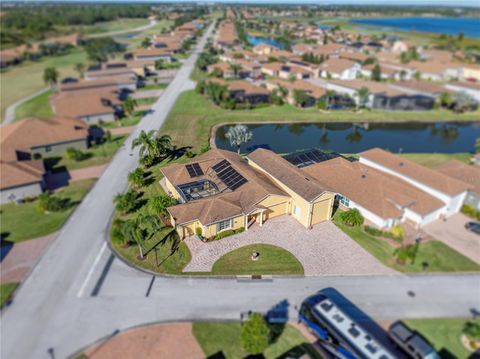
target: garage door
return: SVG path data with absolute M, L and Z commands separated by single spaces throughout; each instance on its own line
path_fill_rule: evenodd
M 283 202 L 285 203 L 278 204 L 268 207 L 267 211 L 266 212 L 266 219 L 273 218 L 287 213 L 287 202 Z
M 312 225 L 316 224 L 329 219 L 329 217 L 331 201 L 330 199 L 326 199 L 326 200 L 320 202 L 314 203 L 313 207 L 312 216 L 312 222 L 311 220 Z

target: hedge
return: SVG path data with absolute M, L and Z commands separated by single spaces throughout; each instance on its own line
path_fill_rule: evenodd
M 226 237 L 243 232 L 245 229 L 244 227 L 240 227 L 240 228 L 234 230 L 234 229 L 225 230 L 209 238 L 209 241 L 212 241 L 219 240 Z

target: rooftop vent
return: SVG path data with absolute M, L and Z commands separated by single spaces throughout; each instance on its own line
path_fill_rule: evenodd
M 402 167 L 404 166 L 404 162 L 400 162 L 399 164 L 401 168 Z

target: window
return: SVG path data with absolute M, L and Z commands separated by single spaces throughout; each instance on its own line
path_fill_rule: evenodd
M 293 211 L 294 216 L 299 217 L 301 216 L 301 208 L 295 205 L 294 204 Z
M 51 152 L 52 150 L 52 146 L 50 145 L 46 145 L 45 148 L 45 152 Z
M 350 201 L 347 197 L 342 196 L 338 196 L 339 202 L 346 207 L 349 207 Z
M 219 232 L 223 230 L 232 228 L 232 220 L 230 219 L 228 220 L 222 221 L 217 223 L 217 232 Z

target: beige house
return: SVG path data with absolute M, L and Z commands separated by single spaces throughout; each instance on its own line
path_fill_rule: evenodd
M 198 157 L 195 163 L 183 164 L 175 164 L 160 169 L 165 177 L 165 183 L 169 194 L 178 200 L 180 204 L 168 208 L 172 223 L 181 238 L 194 235 L 200 227 L 202 235 L 208 238 L 222 231 L 231 229 L 248 228 L 255 224 L 260 226 L 271 218 L 283 215 L 292 215 L 307 228 L 331 218 L 334 194 L 313 178 L 283 158 L 268 150 L 258 149 L 252 153 L 245 159 L 235 153 L 218 149 L 214 149 Z

